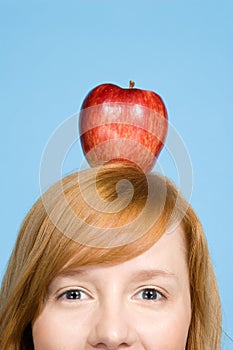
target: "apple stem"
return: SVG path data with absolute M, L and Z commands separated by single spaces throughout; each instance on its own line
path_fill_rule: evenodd
M 135 84 L 135 82 L 131 80 L 130 80 L 129 84 L 129 88 L 133 88 Z

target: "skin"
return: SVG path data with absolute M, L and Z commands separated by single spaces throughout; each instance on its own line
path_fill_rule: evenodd
M 33 323 L 32 328 L 35 350 L 90 350 L 94 349 L 109 350 L 185 350 L 191 315 L 191 309 L 188 272 L 186 263 L 185 248 L 182 230 L 179 226 L 173 233 L 166 234 L 147 251 L 135 258 L 120 264 L 108 266 L 101 265 L 83 268 L 79 270 L 71 271 L 69 275 L 59 275 L 51 283 L 48 289 L 48 297 L 41 314 Z

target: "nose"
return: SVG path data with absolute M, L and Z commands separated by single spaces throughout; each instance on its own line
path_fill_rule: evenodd
M 127 312 L 126 307 L 122 307 L 122 305 L 116 304 L 114 305 L 110 300 L 99 308 L 95 315 L 95 320 L 93 320 L 93 326 L 90 332 L 88 342 L 94 349 L 109 350 L 115 350 L 132 349 L 136 341 L 136 333 L 131 323 L 129 312 Z

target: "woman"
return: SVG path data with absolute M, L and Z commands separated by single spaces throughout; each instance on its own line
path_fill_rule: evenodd
M 47 191 L 32 208 L 22 226 L 3 281 L 1 293 L 0 337 L 0 348 L 6 350 L 64 350 L 115 349 L 152 350 L 156 349 L 169 350 L 215 350 L 220 349 L 221 325 L 221 314 L 218 290 L 205 239 L 200 222 L 194 212 L 175 187 L 167 179 L 155 174 L 146 175 L 135 167 L 124 164 L 113 164 L 97 169 L 93 168 L 68 176 Z

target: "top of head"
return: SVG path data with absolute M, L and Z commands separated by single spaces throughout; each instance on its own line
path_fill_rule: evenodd
M 173 224 L 180 221 L 188 207 L 188 203 L 182 198 L 175 187 L 164 177 L 154 173 L 146 174 L 137 167 L 125 163 L 112 163 L 100 167 L 92 168 L 68 176 L 54 186 L 42 196 L 43 203 L 46 209 L 49 218 L 62 233 L 76 241 L 86 245 L 98 247 L 112 247 L 124 245 L 137 240 L 153 228 L 157 226 L 166 226 L 166 230 Z

